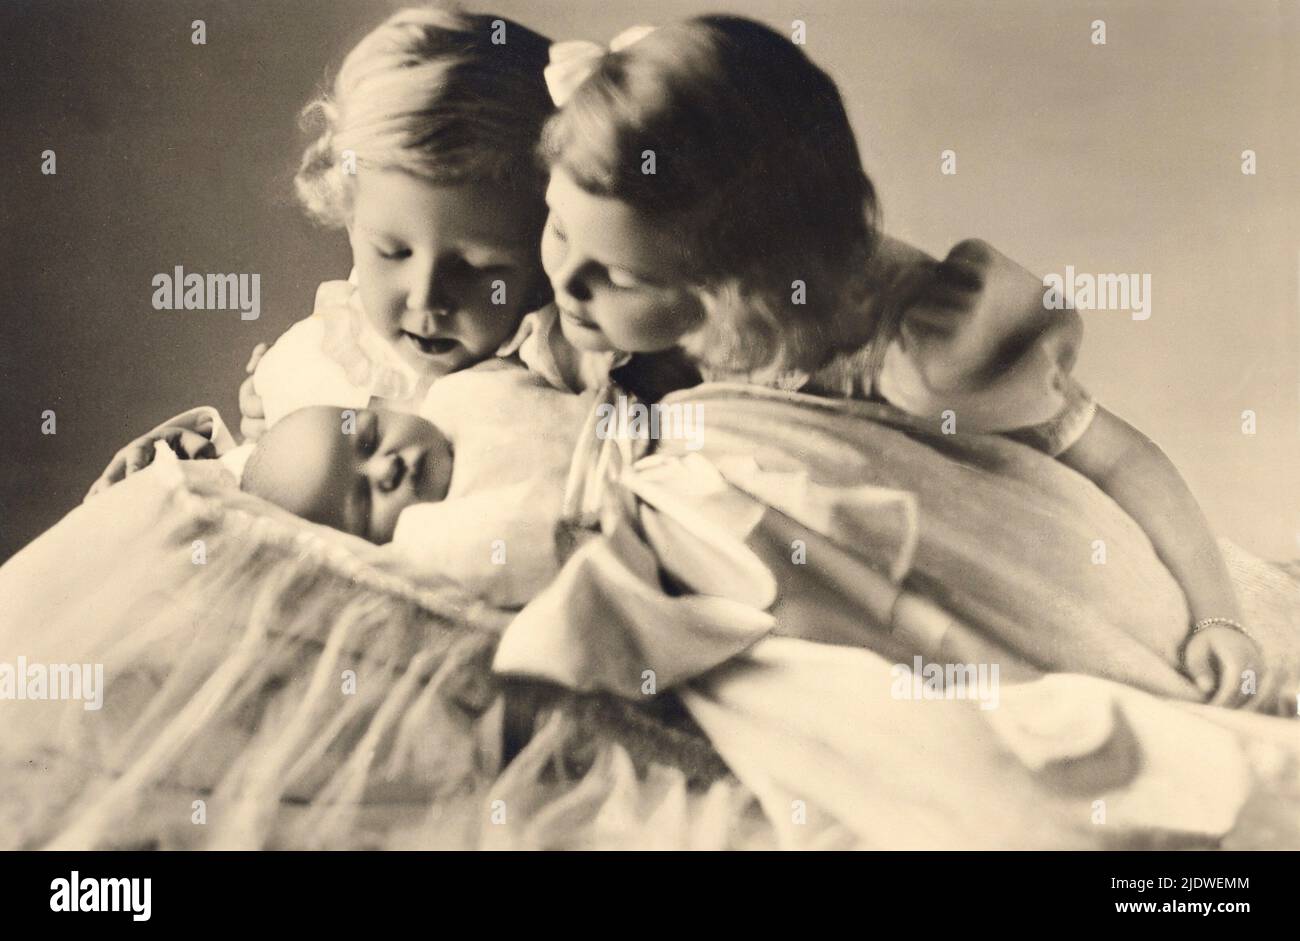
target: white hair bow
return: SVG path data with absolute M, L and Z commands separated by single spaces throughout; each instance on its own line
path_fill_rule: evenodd
M 566 41 L 552 44 L 549 49 L 549 64 L 544 70 L 544 78 L 553 101 L 557 107 L 562 107 L 582 83 L 591 75 L 600 59 L 608 53 L 620 51 L 637 42 L 655 30 L 655 26 L 639 25 L 624 30 L 611 40 L 608 49 L 594 42 L 583 40 Z

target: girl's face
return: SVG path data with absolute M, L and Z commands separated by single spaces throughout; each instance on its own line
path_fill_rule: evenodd
M 542 278 L 537 263 L 538 230 L 542 220 L 534 201 L 504 186 L 482 183 L 438 186 L 401 171 L 358 169 L 349 234 L 362 302 L 372 325 L 422 377 L 437 378 L 491 357 L 514 332 L 523 313 L 539 302 L 537 290 Z
M 542 239 L 542 262 L 553 288 L 564 335 L 575 347 L 595 351 L 654 352 L 668 349 L 702 322 L 705 310 L 689 284 L 685 263 L 676 248 L 680 241 L 670 230 L 617 199 L 592 195 L 581 188 L 563 168 L 554 169 L 547 192 L 549 215 Z

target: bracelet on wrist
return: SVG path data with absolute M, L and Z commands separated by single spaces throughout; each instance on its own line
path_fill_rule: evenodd
M 1242 624 L 1232 619 L 1223 617 L 1209 617 L 1197 620 L 1193 624 L 1189 636 L 1194 636 L 1202 631 L 1211 627 L 1221 626 L 1231 628 L 1254 641 L 1253 637 Z

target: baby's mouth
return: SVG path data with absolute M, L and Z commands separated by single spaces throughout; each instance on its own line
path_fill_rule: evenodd
M 460 345 L 459 341 L 453 338 L 437 337 L 425 337 L 402 329 L 401 334 L 413 348 L 425 356 L 441 356 L 451 352 Z
M 423 487 L 427 456 L 426 452 L 421 452 L 412 458 L 400 452 L 393 455 L 390 473 L 384 487 L 390 492 L 394 492 L 405 489 L 418 495 Z

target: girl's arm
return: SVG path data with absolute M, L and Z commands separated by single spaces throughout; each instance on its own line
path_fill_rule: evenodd
M 1206 618 L 1241 619 L 1238 603 L 1225 563 L 1203 513 L 1175 466 L 1149 438 L 1110 412 L 1098 407 L 1096 417 L 1082 437 L 1059 457 L 1061 461 L 1087 477 L 1119 504 L 1146 532 L 1158 554 L 1183 589 L 1194 622 Z M 1216 626 L 1203 630 L 1190 639 L 1185 650 L 1186 667 L 1192 678 L 1214 704 L 1240 706 L 1250 698 L 1240 692 L 1241 671 L 1252 668 L 1262 679 L 1263 667 L 1257 646 L 1245 635 L 1228 627 Z

